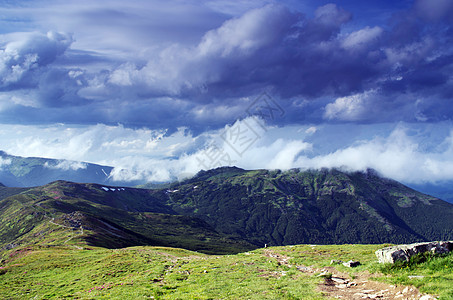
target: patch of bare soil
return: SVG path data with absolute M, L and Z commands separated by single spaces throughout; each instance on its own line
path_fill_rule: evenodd
M 324 281 L 318 286 L 318 290 L 328 297 L 339 299 L 381 299 L 412 300 L 435 300 L 433 296 L 420 293 L 415 287 L 407 286 L 396 286 L 381 282 L 375 281 L 371 279 L 372 275 L 368 272 L 363 272 L 355 274 L 354 280 L 348 274 L 337 271 L 335 267 L 327 267 L 322 269 L 314 268 L 307 266 L 296 266 L 299 271 L 313 275 L 318 274 L 325 276 Z M 276 259 L 280 264 L 290 266 L 288 262 L 290 258 L 270 251 L 266 249 L 265 255 Z
M 420 293 L 415 287 L 405 286 L 398 286 L 376 281 L 370 279 L 371 275 L 367 272 L 357 273 L 354 279 L 351 279 L 348 274 L 340 273 L 333 267 L 328 267 L 318 271 L 331 273 L 333 277 L 326 277 L 323 283 L 318 286 L 318 290 L 330 297 L 341 299 L 384 299 L 417 300 L 421 299 L 426 300 L 431 300 L 435 299 L 434 297 Z

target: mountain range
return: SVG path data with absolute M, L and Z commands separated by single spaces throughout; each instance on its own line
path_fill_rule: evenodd
M 111 185 L 118 185 L 130 187 L 136 187 L 159 188 L 170 183 L 154 182 L 150 183 L 145 180 L 122 181 L 116 180 L 112 174 L 114 167 L 83 162 L 60 159 L 53 159 L 37 157 L 25 157 L 10 155 L 3 151 L 0 151 L 0 184 L 12 187 L 28 187 L 44 185 L 59 180 L 63 180 L 84 183 L 93 183 Z M 411 188 L 436 197 L 449 202 L 453 204 L 453 182 L 444 182 L 440 183 L 421 183 L 417 184 L 411 183 L 407 183 Z M 129 174 L 131 170 L 126 170 Z
M 257 170 L 249 171 L 233 167 L 223 167 L 207 171 L 202 171 L 192 178 L 171 184 L 164 188 L 149 189 L 60 181 L 33 188 L 20 188 L 0 187 L 0 247 L 7 249 L 29 244 L 50 245 L 98 246 L 112 248 L 140 245 L 155 245 L 177 247 L 208 253 L 233 253 L 270 245 L 369 243 L 404 243 L 432 240 L 453 240 L 453 205 L 437 198 L 420 193 L 395 181 L 381 177 L 373 171 L 348 173 L 333 169 L 305 171 L 297 170 L 280 171 L 274 170 Z
M 113 167 L 68 160 L 61 160 L 37 157 L 25 157 L 10 155 L 3 151 L 0 151 L 0 182 L 6 186 L 15 187 L 27 187 L 44 185 L 57 180 L 65 180 L 77 182 L 90 183 L 126 185 L 131 186 L 145 183 L 140 181 L 128 182 L 113 181 L 111 174 Z

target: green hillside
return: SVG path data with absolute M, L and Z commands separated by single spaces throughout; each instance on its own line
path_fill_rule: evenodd
M 383 178 L 371 171 L 366 172 L 346 173 L 335 170 L 307 171 L 293 170 L 283 172 L 266 170 L 247 171 L 236 168 L 221 168 L 201 173 L 193 178 L 167 189 L 153 190 L 152 195 L 171 206 L 173 210 L 180 214 L 198 217 L 210 224 L 220 233 L 244 239 L 258 246 L 309 243 L 336 244 L 347 243 L 405 243 L 417 241 L 453 239 L 453 205 L 433 197 L 422 194 L 395 181 Z
M 139 245 L 154 245 L 178 247 L 209 253 L 232 253 L 242 251 L 254 247 L 246 242 L 229 239 L 219 234 L 208 224 L 200 219 L 188 216 L 176 215 L 167 206 L 154 203 L 146 190 L 137 189 L 117 188 L 88 184 L 79 184 L 60 181 L 41 187 L 29 189 L 0 201 L 0 246 L 4 249 L 14 248 L 20 245 L 29 245 L 58 246 L 73 245 L 77 247 L 83 247 L 87 245 L 111 248 L 118 248 Z
M 292 170 L 283 172 L 264 170 L 248 171 L 236 168 L 221 168 L 201 173 L 193 178 L 162 189 L 145 189 L 74 183 L 65 181 L 58 181 L 40 187 L 24 189 L 0 187 L 0 247 L 7 248 L 28 244 L 61 245 L 69 243 L 113 248 L 146 245 L 178 247 L 208 253 L 235 253 L 268 245 L 368 243 L 406 243 L 420 241 L 453 239 L 453 205 L 438 199 L 417 192 L 395 181 L 382 178 L 371 171 L 364 173 L 346 173 L 335 170 L 307 171 Z
M 394 297 L 397 293 L 407 297 L 401 299 L 420 299 L 420 293 L 428 293 L 442 299 L 451 299 L 453 295 L 452 282 L 453 255 L 435 258 L 423 263 L 404 266 L 395 270 L 388 266 L 379 266 L 373 252 L 386 245 L 296 245 L 298 246 L 274 247 L 246 252 L 234 255 L 208 255 L 181 249 L 157 247 L 136 247 L 120 249 L 106 249 L 102 248 L 78 249 L 71 247 L 46 247 L 34 246 L 6 251 L 0 263 L 0 293 L 3 299 L 273 299 L 328 299 L 333 299 L 342 292 L 349 291 L 351 295 L 366 292 L 370 295 L 378 293 Z M 361 266 L 352 269 L 339 265 L 330 265 L 331 259 L 360 260 Z M 329 279 L 332 274 L 347 279 L 356 284 L 346 288 L 336 288 L 334 282 Z
M 400 264 L 392 267 L 378 265 L 374 252 L 386 243 L 403 243 L 425 240 L 452 239 L 453 205 L 415 191 L 397 182 L 380 177 L 372 171 L 364 173 L 346 173 L 335 170 L 307 171 L 292 170 L 283 172 L 266 170 L 248 171 L 236 168 L 221 168 L 200 173 L 193 178 L 158 189 L 144 189 L 58 181 L 36 188 L 0 188 L 0 293 L 4 299 L 58 299 L 62 298 L 95 299 L 213 299 L 320 299 L 345 295 L 329 278 L 334 274 L 367 283 L 347 287 L 351 293 L 380 288 L 382 293 L 406 293 L 417 300 L 423 292 L 438 295 L 440 299 L 451 299 L 453 292 L 451 288 L 453 262 L 451 254 L 443 257 L 422 257 L 421 263 Z M 331 259 L 347 261 L 352 259 L 361 261 L 361 267 L 351 269 L 338 265 L 330 266 Z M 261 248 L 266 244 L 291 246 Z M 370 243 L 374 245 L 350 245 L 354 243 Z M 404 285 L 416 286 L 405 291 Z

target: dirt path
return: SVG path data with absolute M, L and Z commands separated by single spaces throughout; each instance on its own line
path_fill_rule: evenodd
M 335 267 L 326 267 L 321 269 L 304 266 L 295 266 L 300 271 L 309 274 L 313 276 L 326 275 L 324 281 L 318 286 L 318 290 L 328 297 L 339 299 L 385 299 L 408 300 L 432 300 L 437 298 L 420 293 L 415 287 L 389 285 L 391 284 L 370 280 L 371 274 L 367 272 L 356 273 L 353 280 L 348 274 L 337 271 Z M 290 266 L 289 261 L 290 257 L 283 256 L 270 250 L 265 250 L 265 255 L 272 258 L 276 259 L 280 264 Z M 332 274 L 331 278 L 328 274 Z
M 81 225 L 78 230 L 72 227 L 60 224 L 54 222 L 54 218 L 51 218 L 51 220 L 49 220 L 49 223 L 60 227 L 69 229 L 71 233 L 71 234 L 68 239 L 67 239 L 62 243 L 65 244 L 75 237 L 78 236 L 83 236 L 84 232 L 83 226 Z M 84 249 L 78 246 L 74 245 L 72 246 L 78 249 Z M 75 232 L 76 231 L 78 232 Z

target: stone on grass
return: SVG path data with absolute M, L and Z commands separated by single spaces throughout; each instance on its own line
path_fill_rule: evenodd
M 453 241 L 446 241 L 444 242 L 432 242 L 416 243 L 404 245 L 392 246 L 377 250 L 375 253 L 380 263 L 394 263 L 397 261 L 409 261 L 410 257 L 421 253 L 430 252 L 436 254 L 442 254 L 451 252 L 453 249 Z
M 360 265 L 360 262 L 359 261 L 355 261 L 351 260 L 347 262 L 344 262 L 343 264 L 344 266 L 349 267 L 356 267 Z

